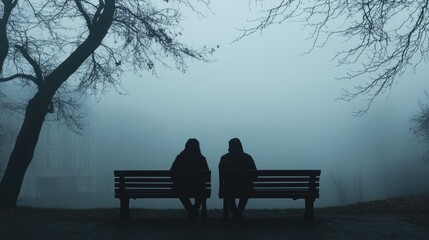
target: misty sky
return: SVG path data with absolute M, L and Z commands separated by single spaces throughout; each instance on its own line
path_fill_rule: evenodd
M 216 0 L 211 3 L 211 12 L 202 8 L 202 13 L 207 16 L 199 19 L 195 13 L 185 9 L 182 40 L 197 49 L 205 46 L 217 48 L 209 63 L 190 60 L 185 73 L 157 65 L 157 76 L 147 72 L 123 75 L 122 80 L 125 96 L 112 91 L 100 98 L 90 98 L 87 122 L 91 125 L 97 144 L 97 165 L 100 170 L 111 175 L 111 185 L 113 189 L 113 169 L 168 169 L 189 138 L 197 138 L 212 172 L 213 185 L 212 196 L 208 204 L 208 208 L 221 207 L 221 202 L 218 198 L 217 169 L 220 157 L 227 152 L 229 138 L 240 137 L 246 152 L 252 155 L 259 169 L 321 169 L 321 196 L 315 203 L 317 207 L 337 204 L 333 179 L 339 177 L 348 182 L 351 192 L 357 175 L 363 177 L 363 184 L 367 189 L 366 200 L 388 197 L 399 194 L 428 190 L 428 164 L 422 166 L 421 159 L 422 149 L 410 131 L 410 119 L 419 112 L 419 101 L 426 101 L 424 91 L 429 90 L 428 69 L 424 63 L 414 70 L 410 68 L 394 85 L 391 90 L 377 97 L 367 114 L 360 117 L 353 116 L 352 112 L 366 109 L 367 95 L 350 102 L 336 100 L 342 93 L 342 89 L 352 90 L 354 86 L 366 79 L 342 80 L 335 79 L 346 74 L 347 66 L 338 66 L 336 61 L 332 59 L 337 51 L 344 50 L 346 44 L 339 39 L 334 39 L 321 49 L 315 49 L 309 54 L 303 54 L 311 48 L 312 40 L 306 40 L 308 34 L 299 23 L 287 23 L 272 26 L 266 30 L 232 43 L 240 34 L 239 28 L 253 26 L 251 20 L 256 18 L 261 6 L 245 0 L 238 1 Z M 179 200 L 151 201 L 137 201 L 139 205 L 149 207 L 181 207 Z M 251 200 L 248 207 L 291 207 L 282 201 L 268 200 Z M 120 202 L 112 196 L 109 206 L 118 207 Z M 304 207 L 302 200 L 295 206 Z
M 311 41 L 305 40 L 308 35 L 297 22 L 272 26 L 261 34 L 256 34 L 234 43 L 230 43 L 241 34 L 236 28 L 251 25 L 248 21 L 259 8 L 253 5 L 249 12 L 248 1 L 223 1 L 212 1 L 212 9 L 215 14 L 205 11 L 206 17 L 199 20 L 192 14 L 187 14 L 188 19 L 184 22 L 183 40 L 195 47 L 219 45 L 210 63 L 190 61 L 188 71 L 184 73 L 159 67 L 157 76 L 145 73 L 123 77 L 123 84 L 128 94 L 124 96 L 111 91 L 98 103 L 91 106 L 94 112 L 100 151 L 113 161 L 112 168 L 117 169 L 143 168 L 148 169 L 168 169 L 177 154 L 182 150 L 187 139 L 193 137 L 197 138 L 212 170 L 216 172 L 219 159 L 227 150 L 227 141 L 235 136 L 242 140 L 245 151 L 252 155 L 260 169 L 322 169 L 322 196 L 332 200 L 332 196 L 323 195 L 323 187 L 328 185 L 336 171 L 354 174 L 360 171 L 365 178 L 378 180 L 370 185 L 375 189 L 384 167 L 401 170 L 403 175 L 411 174 L 407 169 L 421 169 L 416 142 L 409 129 L 411 117 L 419 112 L 419 100 L 424 100 L 424 91 L 429 89 L 427 66 L 422 65 L 413 72 L 411 68 L 394 86 L 391 91 L 378 97 L 367 114 L 361 117 L 355 117 L 350 113 L 366 108 L 365 96 L 352 102 L 336 101 L 344 89 L 352 90 L 353 86 L 365 79 L 356 79 L 351 81 L 334 79 L 345 73 L 346 67 L 337 67 L 335 61 L 330 61 L 343 44 L 337 40 L 331 41 L 324 49 L 315 49 L 310 55 L 303 55 L 311 46 Z M 214 186 L 213 197 L 217 195 L 217 186 Z M 217 171 L 212 177 L 217 179 Z

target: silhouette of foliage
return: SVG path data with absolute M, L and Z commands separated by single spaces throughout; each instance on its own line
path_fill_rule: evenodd
M 242 34 L 239 39 L 257 32 L 261 32 L 272 25 L 289 21 L 300 22 L 311 32 L 309 37 L 313 42 L 310 52 L 315 48 L 324 46 L 334 37 L 344 40 L 344 49 L 339 51 L 335 56 L 339 65 L 347 65 L 350 69 L 341 79 L 350 79 L 361 77 L 368 80 L 356 86 L 354 90 L 345 90 L 340 98 L 344 100 L 349 101 L 363 95 L 369 97 L 367 108 L 356 113 L 357 115 L 365 113 L 369 108 L 376 96 L 390 89 L 395 81 L 410 67 L 416 67 L 421 63 L 427 61 L 429 50 L 429 33 L 428 0 L 408 1 L 376 1 L 368 0 L 360 1 L 326 0 L 319 1 L 313 0 L 304 1 L 294 0 L 282 0 L 272 1 L 259 0 L 255 2 L 261 2 L 264 9 L 259 18 L 255 19 L 253 26 L 242 29 Z

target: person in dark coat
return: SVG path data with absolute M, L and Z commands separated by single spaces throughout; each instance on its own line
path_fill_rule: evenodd
M 241 218 L 246 205 L 248 201 L 248 197 L 246 196 L 253 188 L 253 184 L 254 176 L 251 174 L 241 174 L 236 176 L 232 176 L 230 179 L 226 179 L 225 188 L 225 193 L 227 193 L 224 198 L 228 208 L 233 212 L 233 218 Z M 256 166 L 254 161 L 252 157 L 248 154 L 244 152 L 241 142 L 238 138 L 234 138 L 229 141 L 229 152 L 221 157 L 219 165 L 219 171 L 224 170 L 256 170 Z M 231 192 L 235 193 L 239 196 L 239 203 L 236 207 L 235 197 L 228 197 L 228 193 L 232 193 Z
M 209 170 L 207 162 L 205 157 L 201 153 L 199 143 L 197 139 L 192 138 L 187 141 L 185 148 L 176 158 L 172 165 L 170 170 L 176 172 L 173 176 L 173 190 L 177 192 L 181 195 L 197 195 L 202 194 L 205 188 L 204 186 L 205 182 L 201 179 L 195 179 L 195 177 L 198 177 L 198 173 L 205 170 Z M 193 218 L 198 217 L 198 211 L 203 201 L 203 197 L 196 197 L 193 205 L 189 197 L 181 197 L 180 200 L 185 208 L 188 212 L 188 217 Z

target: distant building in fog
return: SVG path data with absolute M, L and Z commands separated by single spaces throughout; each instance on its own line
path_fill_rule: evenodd
M 96 192 L 98 183 L 96 167 L 97 166 L 96 151 L 96 147 L 93 129 L 89 128 L 85 129 L 82 135 L 78 135 L 66 127 L 55 124 L 53 126 L 45 125 L 40 135 L 38 145 L 35 152 L 34 158 L 26 174 L 25 181 L 20 196 L 24 199 L 67 197 L 69 194 L 71 198 L 80 193 L 85 193 Z
M 0 116 L 1 130 L 0 135 L 1 133 L 0 146 L 0 177 L 3 177 L 4 172 L 7 166 L 7 163 L 16 139 L 19 130 L 20 124 L 23 121 L 16 117 L 20 114 L 2 114 Z
M 28 168 L 25 176 L 17 204 L 24 205 L 62 207 L 79 207 L 81 203 L 77 203 L 77 199 L 91 199 L 98 192 L 107 191 L 105 186 L 101 184 L 99 174 L 97 171 L 97 162 L 95 129 L 91 123 L 85 126 L 80 135 L 75 133 L 66 126 L 53 122 L 46 122 L 42 129 L 32 162 Z M 23 116 L 19 114 L 13 114 L 6 117 L 2 115 L 2 122 L 6 123 L 6 130 L 10 133 L 9 140 L 2 147 L 2 151 L 0 154 L 0 169 L 5 169 L 18 132 L 21 126 Z M 0 172 L 0 178 L 4 174 Z

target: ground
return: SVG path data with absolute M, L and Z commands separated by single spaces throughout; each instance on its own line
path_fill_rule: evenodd
M 125 221 L 118 219 L 119 209 L 98 209 L 76 210 L 59 209 L 19 208 L 0 212 L 0 236 L 1 240 L 18 239 L 150 239 L 184 239 L 188 240 L 223 239 L 245 240 L 258 239 L 393 239 L 429 239 L 429 194 L 425 194 L 352 205 L 344 207 L 326 208 L 315 209 L 316 220 L 312 222 L 304 222 L 303 217 L 303 209 L 249 210 L 245 212 L 245 218 L 241 221 L 230 220 L 226 221 L 222 220 L 220 210 L 208 210 L 208 220 L 192 222 L 186 219 L 184 210 L 131 209 L 132 219 Z

